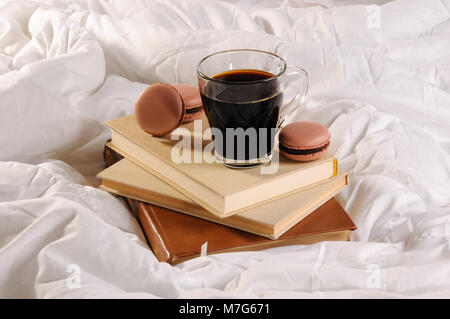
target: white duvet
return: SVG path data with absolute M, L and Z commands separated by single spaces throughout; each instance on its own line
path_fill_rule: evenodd
M 280 1 L 106 1 L 18 1 L 0 1 L 0 297 L 171 297 L 272 297 L 276 298 L 381 297 L 450 297 L 450 1 L 411 0 L 387 2 L 379 1 L 380 6 L 368 5 L 369 1 L 316 0 L 316 5 L 298 0 Z M 332 134 L 331 152 L 339 158 L 341 169 L 349 171 L 349 185 L 338 197 L 358 226 L 350 242 L 324 242 L 309 246 L 292 246 L 257 252 L 214 255 L 198 258 L 173 267 L 157 261 L 146 245 L 138 226 L 121 201 L 94 187 L 99 183 L 94 177 L 103 167 L 102 148 L 110 133 L 103 122 L 132 112 L 135 99 L 148 84 L 159 81 L 196 84 L 195 65 L 200 58 L 212 52 L 231 48 L 256 48 L 277 53 L 293 64 L 306 68 L 311 76 L 311 90 L 297 119 L 317 121 L 329 127 Z

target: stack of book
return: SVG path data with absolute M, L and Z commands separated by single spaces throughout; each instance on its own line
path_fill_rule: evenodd
M 204 160 L 208 140 L 203 133 L 209 127 L 205 117 L 197 128 L 194 123 L 187 123 L 166 137 L 154 137 L 140 129 L 133 114 L 106 122 L 111 129 L 111 139 L 105 146 L 104 157 L 107 168 L 96 176 L 103 180 L 100 188 L 116 195 L 125 197 L 130 207 L 141 224 L 150 246 L 158 260 L 174 264 L 205 254 L 257 250 L 286 245 L 305 244 L 331 240 L 348 240 L 349 232 L 357 228 L 333 196 L 347 186 L 347 173 L 338 171 L 337 160 L 331 154 L 312 162 L 301 163 L 292 161 L 279 156 L 278 171 L 273 174 L 261 174 L 261 167 L 240 170 L 227 168 L 221 164 Z M 178 158 L 181 140 L 184 147 L 181 162 Z

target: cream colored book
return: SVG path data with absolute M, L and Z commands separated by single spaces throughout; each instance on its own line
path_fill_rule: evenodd
M 347 184 L 347 176 L 344 172 L 326 181 L 289 195 L 246 210 L 226 218 L 220 218 L 205 209 L 169 185 L 129 160 L 125 158 L 96 175 L 102 179 L 103 183 L 100 188 L 114 194 L 131 198 L 146 202 L 235 228 L 266 237 L 276 239 L 335 195 Z
M 316 161 L 301 163 L 292 161 L 280 156 L 278 169 L 275 174 L 262 174 L 262 169 L 269 169 L 271 164 L 250 169 L 230 169 L 217 162 L 208 163 L 205 150 L 210 148 L 212 142 L 202 138 L 204 130 L 208 128 L 208 123 L 205 117 L 200 121 L 188 123 L 167 136 L 161 137 L 155 137 L 144 132 L 138 125 L 133 114 L 112 120 L 106 123 L 111 129 L 111 147 L 122 155 L 155 175 L 212 213 L 222 218 L 233 215 L 243 209 L 258 205 L 265 201 L 279 198 L 309 185 L 331 178 L 337 174 L 337 160 L 332 155 L 327 155 Z M 185 148 L 188 152 L 182 154 L 190 157 L 187 162 L 181 161 L 177 158 L 181 141 L 192 148 Z M 195 129 L 194 125 L 201 126 L 201 130 Z M 200 144 L 200 148 L 192 147 Z

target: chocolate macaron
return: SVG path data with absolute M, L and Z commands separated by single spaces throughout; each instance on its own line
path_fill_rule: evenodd
M 330 144 L 330 134 L 327 128 L 319 123 L 311 122 L 295 122 L 283 127 L 279 135 L 279 150 L 282 155 L 290 159 L 303 162 L 315 160 L 320 158 L 326 154 Z
M 192 121 L 200 117 L 203 111 L 202 103 L 199 91 L 197 87 L 184 84 L 176 84 L 156 83 L 146 88 L 139 96 L 135 104 L 135 117 L 140 127 L 145 131 L 155 136 L 163 136 L 170 133 L 183 123 Z

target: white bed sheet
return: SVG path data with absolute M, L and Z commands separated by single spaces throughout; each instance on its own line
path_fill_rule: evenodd
M 380 6 L 368 6 L 369 1 L 315 1 L 316 5 L 293 1 L 113 1 L 18 0 L 0 2 L 0 297 L 273 297 L 278 298 L 319 297 L 450 297 L 450 1 L 409 0 L 388 2 L 379 0 Z M 102 147 L 109 134 L 103 121 L 131 113 L 135 99 L 145 86 L 156 81 L 196 83 L 195 63 L 209 52 L 232 48 L 255 48 L 271 51 L 308 70 L 312 86 L 299 119 L 317 121 L 329 126 L 333 138 L 331 150 L 339 159 L 341 168 L 349 171 L 349 185 L 338 197 L 358 226 L 350 242 L 324 242 L 309 246 L 292 246 L 258 252 L 211 255 L 186 262 L 175 267 L 158 262 L 146 246 L 137 224 L 120 201 L 94 187 L 98 182 L 94 177 L 102 168 Z M 77 286 L 78 269 L 82 283 Z M 379 28 L 375 15 L 380 12 Z

